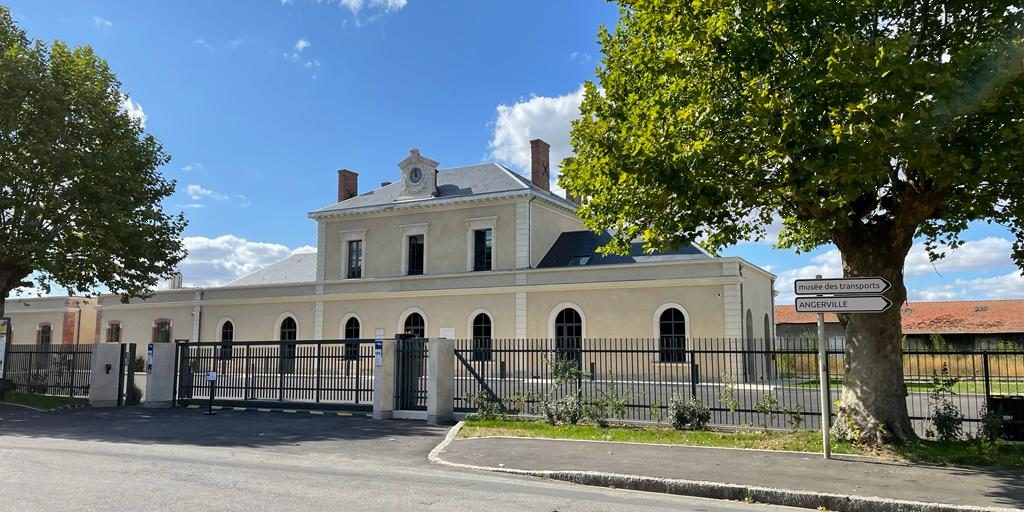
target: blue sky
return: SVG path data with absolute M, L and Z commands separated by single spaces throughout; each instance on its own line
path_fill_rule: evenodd
M 437 1 L 415 0 L 107 1 L 7 0 L 17 23 L 34 38 L 92 45 L 119 76 L 135 110 L 173 158 L 163 172 L 178 182 L 178 192 L 166 202 L 167 209 L 184 211 L 191 222 L 185 234 L 191 256 L 182 267 L 187 284 L 218 285 L 315 243 L 315 225 L 304 214 L 335 200 L 337 168 L 359 171 L 361 192 L 397 176 L 397 164 L 412 146 L 447 167 L 497 160 L 521 170 L 528 166 L 528 140 L 539 136 L 552 144 L 553 162 L 568 155 L 568 123 L 576 116 L 582 82 L 593 77 L 601 55 L 595 40 L 598 24 L 614 25 L 618 7 L 603 1 Z M 933 269 L 916 247 L 907 268 L 912 299 L 1024 297 L 1024 283 L 1009 260 L 1009 235 L 1001 227 L 973 226 L 965 238 L 972 242 Z M 814 274 L 842 275 L 837 253 L 828 246 L 805 256 L 775 249 L 762 241 L 729 248 L 723 254 L 742 256 L 779 274 L 780 302 L 788 302 L 792 278 Z

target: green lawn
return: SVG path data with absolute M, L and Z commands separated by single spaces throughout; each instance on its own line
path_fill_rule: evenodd
M 628 426 L 615 426 L 604 428 L 591 425 L 574 425 L 552 426 L 540 421 L 468 419 L 459 434 L 462 438 L 497 436 L 504 436 L 681 445 L 713 447 L 746 448 L 788 451 L 821 452 L 821 433 L 814 431 L 771 432 L 755 431 L 729 432 L 703 431 L 679 431 L 666 427 Z M 832 452 L 839 454 L 869 455 L 925 463 L 959 465 L 1024 467 L 1024 445 L 1001 443 L 991 446 L 970 442 L 941 443 L 923 440 L 904 446 L 889 448 L 881 452 L 871 451 L 849 443 L 832 442 Z
M 1024 394 L 1024 381 L 1015 380 L 1017 381 L 994 381 L 990 382 L 990 390 L 991 394 Z M 954 385 L 953 391 L 958 394 L 985 394 L 985 384 L 981 381 L 965 381 L 961 381 Z M 910 392 L 929 393 L 931 386 L 931 382 L 908 382 L 907 387 Z M 817 379 L 791 384 L 790 386 L 794 387 L 819 389 L 819 382 Z M 841 389 L 843 384 L 842 379 L 830 379 L 830 387 L 834 389 Z
M 32 394 L 21 392 L 9 391 L 5 393 L 3 401 L 8 403 L 24 405 L 45 410 L 52 410 L 67 405 L 87 405 L 89 400 L 82 398 L 72 398 L 55 396 Z

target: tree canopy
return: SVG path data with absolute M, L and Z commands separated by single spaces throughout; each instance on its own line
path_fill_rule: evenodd
M 803 250 L 834 242 L 843 254 L 845 275 L 881 275 L 898 283 L 890 297 L 899 305 L 906 299 L 902 266 L 915 237 L 923 238 L 933 259 L 961 243 L 960 235 L 972 221 L 998 222 L 1014 233 L 1013 259 L 1024 267 L 1024 63 L 1024 14 L 1014 2 L 987 0 L 621 0 L 620 20 L 614 30 L 600 29 L 604 58 L 595 83 L 587 83 L 580 116 L 571 129 L 576 158 L 566 161 L 561 185 L 583 202 L 579 212 L 591 229 L 614 229 L 610 250 L 624 250 L 632 239 L 644 238 L 653 249 L 699 239 L 711 251 L 760 236 L 774 216 L 784 219 L 778 246 Z M 877 327 L 852 314 L 839 317 L 847 330 L 847 366 L 864 363 L 880 372 L 898 373 L 899 309 L 876 318 Z M 860 399 L 875 393 L 888 394 L 890 404 L 880 408 L 865 406 L 857 421 L 867 431 L 909 438 L 905 403 L 894 398 L 903 379 L 874 382 L 865 373 Z M 858 401 L 844 392 L 846 406 Z
M 13 289 L 31 284 L 29 276 L 45 291 L 54 283 L 74 293 L 88 293 L 102 286 L 126 297 L 147 295 L 160 279 L 171 275 L 185 253 L 180 237 L 185 224 L 184 216 L 164 213 L 160 201 L 174 192 L 174 183 L 161 176 L 158 168 L 170 161 L 159 142 L 145 131 L 141 120 L 131 116 L 124 106 L 127 99 L 110 67 L 88 47 L 73 48 L 57 40 L 51 44 L 31 40 L 15 25 L 8 10 L 0 6 L 0 315 L 3 301 Z

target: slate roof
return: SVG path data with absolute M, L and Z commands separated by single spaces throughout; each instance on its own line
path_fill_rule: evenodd
M 907 302 L 902 309 L 902 325 L 904 334 L 948 334 L 1024 333 L 1024 300 L 971 300 L 963 301 Z M 797 313 L 792 305 L 776 306 L 776 324 L 807 324 L 816 322 L 816 313 Z M 839 323 L 835 314 L 826 314 L 825 321 L 829 323 Z
M 555 194 L 533 185 L 530 180 L 497 163 L 480 164 L 448 169 L 439 169 L 437 176 L 437 195 L 431 198 L 398 201 L 402 188 L 402 182 L 398 181 L 351 198 L 313 211 L 311 215 L 337 211 L 386 206 L 399 206 L 405 204 L 419 204 L 427 201 L 490 194 L 499 194 L 504 192 L 531 191 L 574 210 L 574 204 Z
M 243 286 L 269 284 L 278 284 L 316 281 L 316 264 L 317 256 L 315 252 L 294 254 L 254 272 L 228 283 L 223 286 Z
M 662 252 L 646 253 L 643 249 L 643 243 L 635 240 L 631 245 L 630 255 L 602 255 L 597 252 L 598 248 L 608 243 L 611 239 L 611 235 L 606 232 L 598 234 L 591 231 L 579 231 L 563 232 L 556 240 L 536 268 L 550 268 L 574 266 L 588 266 L 661 261 L 672 261 L 690 259 L 711 258 L 708 254 L 691 244 L 682 246 L 676 249 Z M 573 263 L 574 257 L 578 262 L 580 257 L 590 257 L 585 264 Z

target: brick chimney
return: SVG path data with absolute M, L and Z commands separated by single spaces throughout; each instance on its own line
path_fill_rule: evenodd
M 544 190 L 550 190 L 550 145 L 541 139 L 535 139 L 530 141 L 531 147 L 531 179 L 533 184 Z
M 358 174 L 350 170 L 343 169 L 338 171 L 338 201 L 340 202 L 349 199 L 358 195 Z

